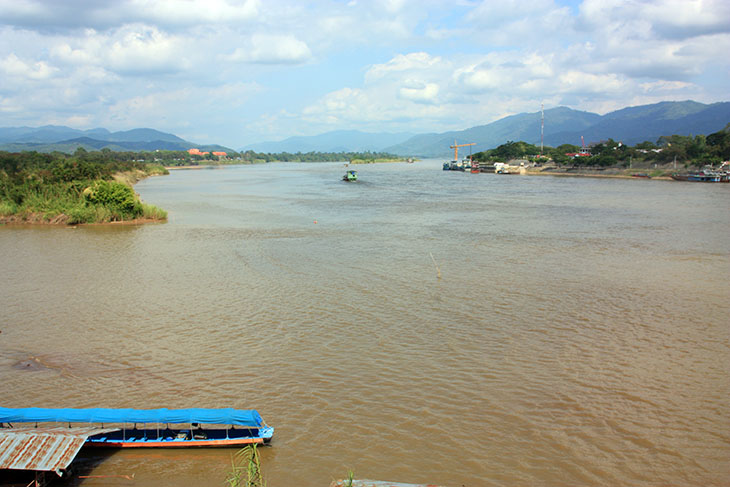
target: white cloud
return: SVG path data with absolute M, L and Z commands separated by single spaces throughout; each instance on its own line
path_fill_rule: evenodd
M 75 66 L 95 66 L 113 72 L 128 75 L 166 73 L 182 71 L 192 66 L 189 56 L 188 42 L 182 37 L 168 34 L 154 27 L 138 24 L 131 24 L 108 32 L 98 32 L 91 29 L 86 29 L 82 37 L 65 37 L 51 44 L 50 51 L 51 58 L 60 64 Z
M 630 82 L 620 79 L 616 74 L 600 75 L 585 72 L 578 70 L 572 70 L 560 74 L 554 90 L 563 93 L 569 93 L 573 95 L 597 95 L 616 94 L 626 92 Z
M 372 82 L 384 77 L 397 73 L 410 72 L 416 70 L 429 70 L 439 65 L 443 60 L 437 56 L 432 56 L 425 52 L 417 52 L 404 55 L 400 54 L 384 64 L 373 65 L 367 72 L 365 78 L 367 82 Z
M 267 35 L 255 34 L 251 39 L 246 42 L 246 46 L 237 48 L 231 55 L 226 58 L 230 61 L 245 62 L 264 64 L 298 64 L 306 62 L 311 59 L 312 55 L 310 50 L 306 43 L 290 35 Z
M 86 28 L 90 27 L 99 30 L 117 28 L 129 23 L 141 23 L 152 24 L 171 29 L 186 28 L 203 24 L 238 24 L 255 20 L 260 11 L 260 0 L 115 0 L 84 1 L 64 0 L 0 0 L 0 24 L 15 25 L 31 28 L 39 28 L 59 30 Z
M 119 30 L 109 46 L 108 54 L 106 58 L 111 70 L 131 73 L 148 72 L 169 72 L 183 69 L 186 65 L 185 47 L 181 39 L 164 33 L 153 27 L 137 24 L 126 26 Z
M 19 58 L 14 53 L 10 53 L 5 59 L 0 60 L 0 69 L 6 76 L 18 78 L 22 80 L 46 80 L 53 76 L 58 70 L 44 61 L 31 62 L 27 62 Z
M 160 24 L 198 25 L 204 23 L 220 24 L 218 23 L 230 24 L 251 21 L 260 13 L 260 0 L 241 0 L 237 1 L 227 0 L 184 1 L 176 0 L 130 0 L 128 10 L 132 12 L 141 12 L 137 21 L 154 21 Z
M 493 91 L 499 88 L 502 84 L 502 80 L 499 72 L 495 69 L 490 69 L 486 66 L 479 68 L 471 66 L 457 70 L 457 77 L 465 89 L 469 92 L 482 92 Z
M 467 14 L 466 19 L 471 26 L 470 35 L 481 42 L 490 45 L 516 45 L 535 44 L 555 47 L 562 44 L 571 37 L 575 27 L 575 20 L 568 7 L 557 5 L 553 0 L 503 0 L 498 2 L 491 0 L 484 0 Z
M 637 35 L 644 35 L 650 30 L 651 36 L 660 39 L 683 39 L 705 35 L 730 32 L 730 3 L 724 0 L 655 0 L 651 1 L 625 0 L 586 0 L 580 5 L 581 20 L 604 31 L 619 31 L 623 33 L 622 38 L 630 38 Z M 641 29 L 635 28 L 642 25 Z
M 398 92 L 399 97 L 405 99 L 418 103 L 426 103 L 433 104 L 437 102 L 437 97 L 439 93 L 439 86 L 435 83 L 426 83 L 408 80 L 405 86 L 401 87 Z

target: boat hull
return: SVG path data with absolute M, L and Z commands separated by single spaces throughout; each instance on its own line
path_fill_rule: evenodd
M 89 437 L 84 444 L 85 447 L 96 448 L 187 448 L 210 447 L 239 447 L 247 445 L 268 443 L 273 435 L 273 428 L 266 426 L 259 429 L 198 429 L 194 430 L 160 429 L 120 429 L 110 432 L 100 433 Z
M 262 444 L 266 442 L 263 438 L 237 438 L 239 439 L 207 440 L 169 440 L 157 441 L 153 440 L 131 441 L 100 441 L 88 440 L 84 443 L 84 447 L 91 448 L 193 448 L 215 448 L 238 447 L 254 444 Z
M 709 174 L 697 173 L 695 174 L 672 174 L 671 178 L 678 181 L 701 182 L 721 182 L 721 175 Z

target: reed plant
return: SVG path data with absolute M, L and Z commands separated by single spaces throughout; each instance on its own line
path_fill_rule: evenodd
M 260 465 L 260 459 L 256 444 L 251 444 L 238 451 L 231 459 L 232 465 L 232 469 L 226 481 L 229 487 L 266 487 L 266 483 L 262 475 Z
M 141 204 L 142 214 L 142 218 L 156 220 L 167 220 L 167 212 L 160 208 L 153 205 L 143 203 Z

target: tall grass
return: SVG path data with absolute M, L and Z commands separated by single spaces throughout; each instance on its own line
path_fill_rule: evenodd
M 167 220 L 167 212 L 160 208 L 153 205 L 142 203 L 141 206 L 142 212 L 141 217 L 146 219 L 159 220 Z
M 257 444 L 251 444 L 238 451 L 231 459 L 232 465 L 232 469 L 226 481 L 229 487 L 266 487 L 266 483 L 262 475 L 260 467 L 260 460 L 257 448 Z
M 347 478 L 343 481 L 343 487 L 353 487 L 354 473 L 351 469 L 350 471 L 349 469 Z

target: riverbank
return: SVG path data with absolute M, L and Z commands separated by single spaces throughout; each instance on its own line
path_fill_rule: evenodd
M 137 225 L 149 223 L 161 223 L 167 221 L 167 212 L 153 205 L 143 203 L 133 189 L 134 184 L 150 176 L 169 174 L 164 168 L 155 166 L 145 171 L 140 169 L 115 173 L 112 180 L 76 181 L 65 183 L 40 184 L 35 187 L 21 187 L 14 191 L 21 195 L 20 202 L 9 200 L 0 201 L 0 225 Z
M 580 177 L 602 178 L 670 180 L 673 173 L 683 172 L 687 169 L 676 168 L 673 164 L 664 165 L 660 167 L 653 165 L 649 167 L 602 167 L 558 166 L 551 164 L 536 166 L 526 160 L 511 160 L 504 168 L 511 175 L 517 174 L 541 176 Z
M 613 178 L 616 179 L 644 179 L 671 180 L 671 173 L 667 174 L 665 171 L 643 172 L 638 171 L 614 170 L 609 169 L 605 170 L 574 169 L 542 170 L 539 168 L 527 168 L 525 174 L 527 175 L 546 176 L 569 177 Z

